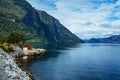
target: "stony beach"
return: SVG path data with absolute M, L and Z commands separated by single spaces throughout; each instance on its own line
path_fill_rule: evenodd
M 1 48 L 0 50 L 0 80 L 32 80 L 27 73 L 28 72 L 23 71 L 20 67 L 19 68 L 15 61 L 15 59 L 14 55 L 10 55 L 14 53 L 7 54 L 9 53 L 4 52 Z M 19 49 L 18 51 L 20 51 Z M 15 52 L 17 52 L 16 50 Z

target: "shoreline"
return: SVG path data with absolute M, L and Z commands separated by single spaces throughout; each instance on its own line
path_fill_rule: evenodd
M 3 48 L 0 48 L 0 64 L 1 62 L 0 69 L 0 80 L 35 80 L 34 76 L 32 74 L 27 68 L 27 66 L 26 66 L 24 61 L 30 60 L 31 59 L 37 56 L 41 57 L 43 53 L 44 53 L 48 50 L 42 49 L 34 49 L 33 47 L 33 51 L 31 48 L 31 52 L 30 50 L 26 55 L 23 51 L 21 47 L 20 49 L 20 47 L 16 45 L 17 46 L 13 45 L 7 46 L 9 44 L 3 44 L 3 46 L 2 44 Z M 13 51 L 11 52 L 12 51 L 7 52 L 5 52 L 9 50 L 9 49 Z M 6 46 L 8 47 L 5 47 Z
M 10 53 L 10 54 L 6 52 L 1 49 L 0 50 L 0 64 L 1 62 L 0 69 L 0 80 L 35 80 L 31 73 L 27 70 L 25 68 L 23 64 L 20 60 L 16 59 L 16 57 L 11 55 L 13 53 Z
M 20 56 L 16 56 L 15 59 L 15 61 L 19 68 L 20 68 L 25 72 L 26 72 L 27 75 L 33 80 L 35 80 L 34 76 L 32 74 L 27 68 L 24 63 L 19 57 Z

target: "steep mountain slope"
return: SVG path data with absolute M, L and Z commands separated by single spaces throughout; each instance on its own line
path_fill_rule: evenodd
M 36 18 L 40 17 L 36 14 L 38 14 L 36 10 L 35 12 L 34 8 L 24 0 L 0 0 L 0 35 L 1 37 L 10 32 L 15 31 L 22 32 L 26 34 L 27 39 L 31 39 L 38 36 L 36 32 L 37 28 L 40 26 L 40 22 L 42 22 L 38 19 Z
M 73 41 L 78 42 L 82 42 L 82 40 L 78 39 L 78 37 L 72 33 L 66 28 L 56 19 L 45 12 L 43 11 L 38 10 L 40 11 L 38 11 L 40 16 L 41 21 L 45 24 L 43 28 L 47 37 L 49 38 L 47 39 L 52 38 L 51 40 L 57 41 L 61 41 L 68 42 L 66 41 L 71 42 L 75 42 Z M 49 37 L 50 36 L 52 37 Z
M 93 40 L 93 38 L 88 41 L 90 43 L 118 43 L 119 45 L 120 41 L 120 35 L 115 35 L 111 36 L 107 38 L 102 38 L 96 39 L 94 38 Z
M 39 42 L 70 42 L 75 43 L 82 42 L 82 40 L 80 39 L 61 24 L 60 23 L 58 20 L 51 16 L 46 13 L 47 12 L 42 11 L 38 11 L 33 8 L 27 1 L 23 0 L 0 0 L 0 37 L 4 36 L 4 35 L 13 31 L 23 32 L 27 38 L 27 40 L 31 42 L 31 41 L 36 42 L 36 41 Z

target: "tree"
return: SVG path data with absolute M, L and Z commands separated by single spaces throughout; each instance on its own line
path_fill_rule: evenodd
M 11 32 L 7 37 L 7 42 L 10 43 L 14 44 L 15 43 L 25 42 L 25 37 L 23 33 L 17 32 Z
M 5 35 L 6 36 L 0 37 L 0 43 L 3 43 L 7 42 L 7 36 Z

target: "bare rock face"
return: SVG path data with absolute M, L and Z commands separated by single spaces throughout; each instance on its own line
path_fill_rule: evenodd
M 15 58 L 9 54 L 0 49 L 0 64 L 1 62 L 0 69 L 0 80 L 33 80 L 25 73 L 27 72 L 22 71 L 17 65 L 15 62 Z

